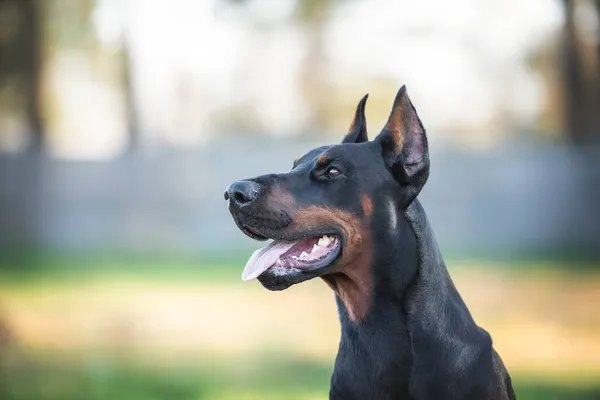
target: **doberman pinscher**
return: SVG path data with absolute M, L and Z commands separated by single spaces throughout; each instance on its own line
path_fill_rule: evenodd
M 335 293 L 342 328 L 339 348 L 331 381 L 330 399 L 356 400 L 403 399 L 425 400 L 466 399 L 486 400 L 515 399 L 510 378 L 500 357 L 493 348 L 491 336 L 476 324 L 451 279 L 424 211 L 416 198 L 428 178 L 430 163 L 425 131 L 403 85 L 396 96 L 389 119 L 380 134 L 372 141 L 368 141 L 364 111 L 367 95 L 359 102 L 353 122 L 341 144 L 320 147 L 310 151 L 295 161 L 291 172 L 265 175 L 235 182 L 226 189 L 225 198 L 237 226 L 254 240 L 274 240 L 252 255 L 241 276 L 245 280 L 257 279 L 268 290 L 283 290 L 292 285 L 317 277 L 322 278 Z

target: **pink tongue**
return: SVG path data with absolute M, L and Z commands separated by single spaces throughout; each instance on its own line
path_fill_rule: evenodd
M 252 254 L 245 267 L 242 274 L 242 280 L 246 281 L 251 280 L 256 278 L 272 266 L 273 266 L 280 256 L 286 252 L 297 243 L 297 241 L 289 242 L 273 241 L 273 242 L 264 247 L 257 250 Z

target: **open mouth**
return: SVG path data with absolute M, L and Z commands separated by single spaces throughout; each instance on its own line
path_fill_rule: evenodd
M 293 272 L 303 272 L 314 271 L 328 266 L 334 262 L 339 254 L 341 248 L 339 239 L 337 235 L 323 235 L 302 238 L 294 241 L 282 241 L 274 240 L 266 246 L 255 251 L 247 262 L 242 274 L 242 279 L 246 281 L 254 279 L 258 277 L 266 271 L 270 269 L 279 275 L 284 275 Z

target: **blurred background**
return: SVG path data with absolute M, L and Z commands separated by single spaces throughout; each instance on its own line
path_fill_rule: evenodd
M 122 399 L 326 399 L 340 331 L 332 292 L 320 281 L 312 281 L 280 293 L 266 292 L 257 282 L 241 283 L 241 269 L 256 244 L 236 229 L 221 195 L 228 183 L 240 178 L 289 169 L 293 160 L 314 146 L 341 141 L 360 98 L 370 92 L 366 113 L 372 138 L 384 124 L 397 89 L 405 83 L 428 131 L 432 163 L 430 180 L 420 196 L 456 283 L 478 323 L 489 331 L 513 378 L 518 399 L 600 399 L 600 1 L 596 0 L 370 0 L 0 0 L 0 400 Z

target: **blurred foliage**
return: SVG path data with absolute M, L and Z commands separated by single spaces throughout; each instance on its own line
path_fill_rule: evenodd
M 333 7 L 336 3 L 340 3 L 340 1 L 332 0 L 298 0 L 297 3 L 296 14 L 299 20 L 303 22 L 310 23 L 314 21 L 322 20 L 327 18 Z
M 55 78 L 48 71 L 56 60 L 51 59 L 57 54 L 73 51 L 84 54 L 86 68 L 93 68 L 97 75 L 122 90 L 125 100 L 122 105 L 128 120 L 130 150 L 136 148 L 141 140 L 138 130 L 138 107 L 133 98 L 129 55 L 125 43 L 115 46 L 121 48 L 108 50 L 106 46 L 101 44 L 94 29 L 93 16 L 99 2 L 94 0 L 22 0 L 0 0 L 0 7 L 0 124 L 0 128 L 13 136 L 29 134 L 38 149 L 46 135 L 57 136 L 51 132 L 58 113 L 55 109 L 56 94 L 47 93 L 47 84 Z M 578 143 L 597 141 L 600 118 L 595 111 L 600 103 L 600 54 L 597 37 L 597 27 L 595 33 L 584 27 L 592 20 L 600 18 L 600 3 L 595 0 L 563 0 L 565 25 L 562 34 L 545 49 L 533 49 L 532 56 L 538 60 L 532 66 L 537 70 L 544 85 L 546 103 L 543 107 L 537 127 L 544 131 L 550 129 L 554 137 L 569 138 Z M 337 121 L 340 105 L 331 100 L 333 85 L 325 40 L 328 26 L 339 7 L 349 0 L 296 0 L 292 23 L 296 23 L 306 40 L 306 48 L 298 77 L 308 113 L 305 129 L 307 133 L 330 130 L 348 124 Z M 251 107 L 244 103 L 239 118 L 226 118 L 237 130 L 245 128 L 254 113 L 246 111 Z M 223 4 L 235 5 L 251 3 L 253 0 L 222 0 Z M 336 92 L 336 98 L 360 97 L 359 93 Z M 365 82 L 373 77 L 356 77 Z M 231 109 L 226 114 L 231 117 Z
M 598 32 L 600 28 L 600 0 L 563 0 L 565 15 L 562 55 L 563 82 L 565 91 L 566 132 L 570 139 L 579 144 L 592 143 L 597 143 L 600 136 L 600 115 L 597 111 L 600 107 L 600 36 Z M 586 28 L 588 17 L 596 20 L 596 32 L 591 33 Z
M 40 8 L 41 2 L 34 0 L 0 0 L 0 133 L 8 132 L 9 135 L 20 134 L 21 138 L 17 142 L 29 142 L 30 147 L 38 151 L 42 145 L 42 122 L 40 110 L 41 68 L 42 63 L 41 50 L 42 46 L 41 41 L 42 12 Z M 8 147 L 23 147 L 21 143 Z M 27 133 L 29 137 L 23 138 Z
M 84 49 L 99 44 L 93 27 L 92 20 L 93 12 L 96 6 L 96 0 L 46 0 L 42 2 L 38 2 L 44 16 L 44 32 L 43 36 L 45 41 L 46 49 L 52 52 L 58 47 L 65 49 Z

